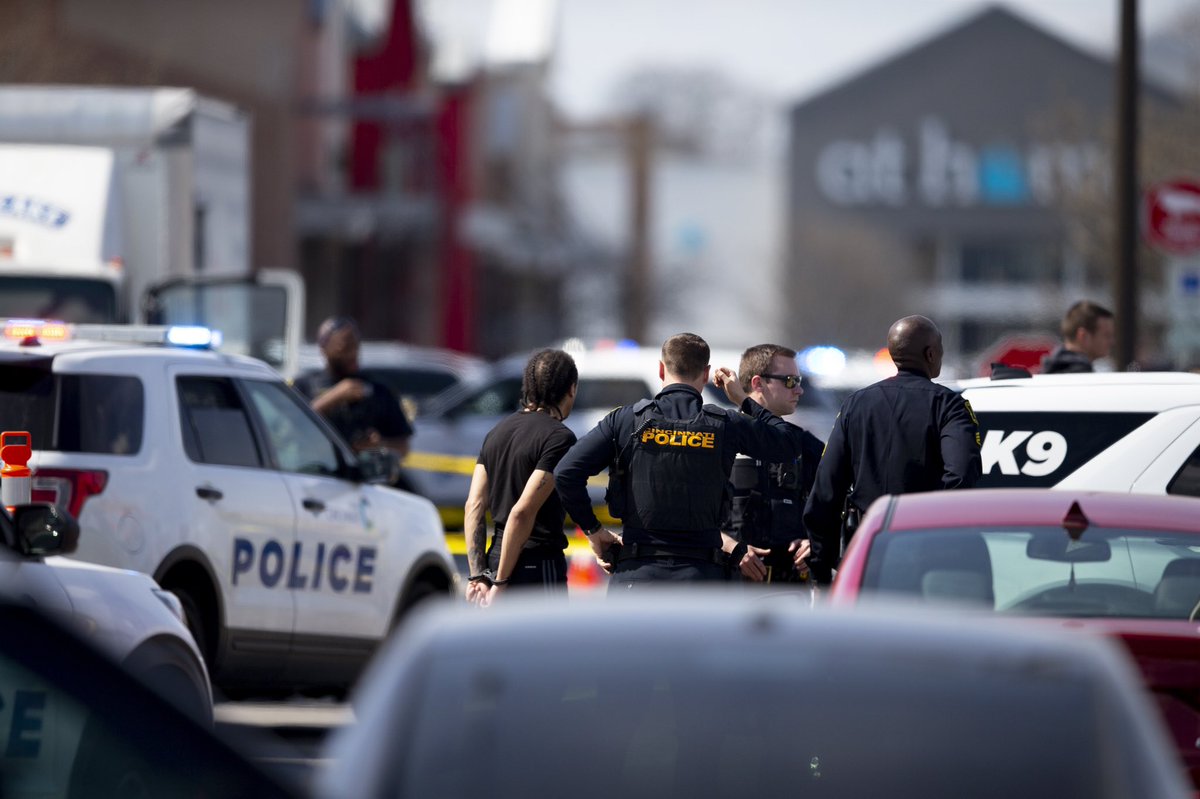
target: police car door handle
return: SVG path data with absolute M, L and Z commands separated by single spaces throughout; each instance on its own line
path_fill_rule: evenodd
M 319 500 L 311 498 L 305 498 L 302 502 L 302 506 L 307 510 L 318 513 L 325 509 L 325 504 Z
M 198 486 L 196 489 L 196 493 L 200 498 L 211 501 L 219 500 L 223 498 L 223 493 L 217 489 L 209 486 Z

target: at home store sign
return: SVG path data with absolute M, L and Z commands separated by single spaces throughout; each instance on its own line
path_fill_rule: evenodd
M 893 127 L 881 126 L 868 140 L 838 139 L 824 146 L 816 161 L 816 179 L 821 194 L 837 206 L 952 207 L 1049 205 L 1065 192 L 1098 187 L 1107 192 L 1109 173 L 1105 152 L 1094 142 L 1038 142 L 1017 146 L 1007 141 L 980 145 L 957 139 L 942 118 L 927 115 L 918 124 L 913 136 L 906 138 Z

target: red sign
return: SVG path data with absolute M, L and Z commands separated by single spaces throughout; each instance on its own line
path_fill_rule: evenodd
M 1042 358 L 1052 352 L 1059 343 L 1056 339 L 1048 336 L 1033 334 L 1017 334 L 1002 338 L 985 351 L 979 358 L 979 376 L 991 376 L 991 364 L 1003 364 L 1007 366 L 1028 369 L 1032 374 L 1040 371 Z
M 1185 255 L 1200 252 L 1200 183 L 1188 180 L 1177 180 L 1154 185 L 1145 192 L 1143 206 L 1143 232 L 1148 243 L 1157 248 L 1170 254 Z

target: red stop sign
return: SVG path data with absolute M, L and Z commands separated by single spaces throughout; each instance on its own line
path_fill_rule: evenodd
M 1145 192 L 1143 206 L 1143 232 L 1148 243 L 1157 248 L 1171 254 L 1186 255 L 1200 251 L 1200 183 L 1189 180 L 1175 180 L 1154 185 Z
M 1052 352 L 1059 342 L 1052 337 L 1041 335 L 1012 335 L 1001 339 L 985 351 L 980 357 L 979 375 L 985 377 L 991 375 L 991 364 L 1000 363 L 1008 366 L 1028 369 L 1032 374 L 1040 371 L 1042 358 Z

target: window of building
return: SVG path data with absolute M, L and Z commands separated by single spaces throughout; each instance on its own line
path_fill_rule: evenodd
M 1060 283 L 1063 277 L 1063 261 L 1060 247 L 1052 242 L 1008 241 L 992 242 L 973 242 L 964 244 L 960 251 L 961 276 L 964 283 L 1011 284 L 1031 284 Z

